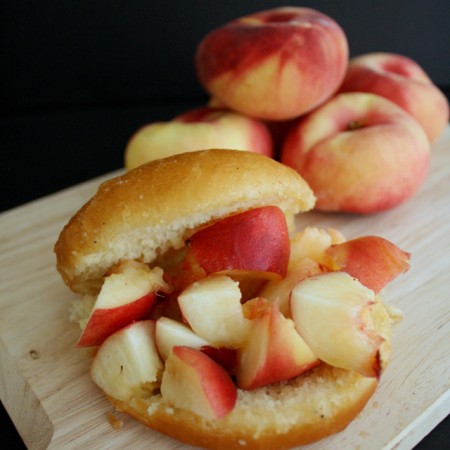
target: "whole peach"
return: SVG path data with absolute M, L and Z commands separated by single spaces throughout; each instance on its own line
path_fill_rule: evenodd
M 125 150 L 125 165 L 127 169 L 131 169 L 144 163 L 152 160 L 190 151 L 213 148 L 222 148 L 252 151 L 273 157 L 273 147 L 272 138 L 268 129 L 261 121 L 228 110 L 203 107 L 188 111 L 167 122 L 157 122 L 149 124 L 139 129 L 130 139 Z
M 402 109 L 385 98 L 373 94 L 359 93 L 348 93 L 338 95 L 297 122 L 288 133 L 283 145 L 281 161 L 298 171 L 307 181 L 317 197 L 316 209 L 328 211 L 343 211 L 357 213 L 371 213 L 389 209 L 401 203 L 412 196 L 421 185 L 427 174 L 429 163 L 430 144 L 425 133 L 417 121 Z
M 325 101 L 337 90 L 345 75 L 348 63 L 348 43 L 342 28 L 331 18 L 313 9 L 294 7 L 282 7 L 256 13 L 232 21 L 212 31 L 205 36 L 198 46 L 195 57 L 196 72 L 202 85 L 211 95 L 230 108 L 248 115 L 268 120 L 284 120 L 293 118 L 305 113 Z
M 449 104 L 446 97 L 432 81 L 421 67 L 413 60 L 405 56 L 391 53 L 369 53 L 350 60 L 347 74 L 340 89 L 340 92 L 367 92 L 382 96 L 394 102 L 413 116 L 422 125 L 431 143 L 441 135 L 449 121 Z

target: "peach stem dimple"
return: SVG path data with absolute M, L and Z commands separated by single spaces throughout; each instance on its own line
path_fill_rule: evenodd
M 366 120 L 353 120 L 348 123 L 347 128 L 348 131 L 352 131 L 357 129 L 365 127 L 367 124 Z

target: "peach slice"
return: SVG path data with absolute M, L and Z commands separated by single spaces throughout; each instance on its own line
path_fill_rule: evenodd
M 156 322 L 156 327 L 155 336 L 157 348 L 163 360 L 166 360 L 170 352 L 173 347 L 183 345 L 192 348 L 199 349 L 205 346 L 210 346 L 209 342 L 195 334 L 187 325 L 172 319 L 165 317 L 160 317 Z
M 306 278 L 319 274 L 323 272 L 318 263 L 308 258 L 295 261 L 295 263 L 291 265 L 286 276 L 280 280 L 271 281 L 264 285 L 258 294 L 273 303 L 278 303 L 280 310 L 285 317 L 291 317 L 289 301 L 292 289 L 300 282 Z
M 194 256 L 202 268 L 209 274 L 225 270 L 247 270 L 272 272 L 285 276 L 289 257 L 290 247 L 287 223 L 284 215 L 280 208 L 273 206 L 268 206 L 250 210 L 230 216 L 220 220 L 209 226 L 198 231 L 190 238 L 189 243 Z
M 373 291 L 364 286 L 357 280 L 344 272 L 330 272 L 324 274 L 308 278 L 299 283 L 293 290 L 291 296 L 291 311 L 296 328 L 307 344 L 319 359 L 331 365 L 348 370 L 354 370 L 367 377 L 379 377 L 383 368 L 389 357 L 390 318 L 381 301 L 375 295 Z
M 334 243 L 345 241 L 340 233 L 333 229 L 327 231 L 313 227 L 307 227 L 303 231 L 296 234 L 291 240 L 291 247 L 289 264 L 286 276 L 280 280 L 272 280 L 265 284 L 259 292 L 259 295 L 273 302 L 277 301 L 284 316 L 290 316 L 289 305 L 289 297 L 291 292 L 295 285 L 307 277 L 320 274 L 324 271 L 322 267 L 325 257 L 325 250 Z
M 219 365 L 201 351 L 183 346 L 174 346 L 166 361 L 165 370 L 162 377 L 161 388 L 161 395 L 164 402 L 171 406 L 192 412 L 208 419 L 219 419 L 227 415 L 234 407 L 237 397 L 237 390 L 227 372 Z
M 267 385 L 272 383 L 289 379 L 306 371 L 320 362 L 309 348 L 296 330 L 293 321 L 284 317 L 276 305 L 270 305 L 261 316 L 251 320 L 250 332 L 248 338 L 240 349 L 236 376 L 238 387 L 245 389 L 251 389 Z M 256 310 L 260 308 L 260 302 L 256 301 Z
M 229 372 L 233 370 L 236 364 L 236 351 L 233 349 L 228 349 L 223 347 L 219 348 L 213 346 L 207 341 L 197 335 L 185 324 L 167 317 L 160 317 L 156 322 L 156 327 L 155 336 L 157 348 L 161 357 L 165 361 L 167 359 L 172 348 L 176 346 L 185 346 L 200 350 L 223 367 Z
M 331 269 L 336 270 L 341 270 L 346 272 L 357 279 L 365 286 L 377 293 L 386 285 L 402 273 L 406 272 L 410 268 L 409 264 L 410 254 L 402 250 L 391 242 L 383 238 L 375 236 L 366 236 L 353 239 L 337 245 L 333 245 L 326 250 L 326 254 L 332 259 Z
M 100 347 L 93 361 L 91 368 L 91 376 L 94 382 L 107 394 L 117 399 L 126 401 L 143 391 L 156 388 L 162 371 L 164 367 L 157 350 L 155 342 L 155 322 L 151 320 L 146 320 L 134 323 L 118 331 L 107 338 Z
M 298 261 L 307 258 L 320 264 L 323 263 L 325 252 L 332 244 L 339 244 L 345 241 L 345 239 L 339 231 L 331 228 L 327 230 L 314 227 L 307 227 L 301 232 L 299 232 L 294 235 L 291 240 L 291 252 L 288 270 L 291 270 L 295 266 Z
M 162 270 L 158 268 L 150 269 L 147 265 L 135 262 L 124 263 L 106 278 L 78 342 L 77 347 L 90 346 L 98 346 L 110 335 L 134 321 L 140 320 L 148 316 L 157 298 L 157 291 L 168 289 L 162 278 Z
M 240 346 L 248 332 L 249 322 L 244 316 L 241 304 L 241 293 L 237 283 L 227 276 L 221 275 L 212 275 L 195 283 L 183 291 L 178 298 L 179 305 L 184 318 L 188 323 L 194 332 L 214 346 L 219 347 L 236 348 Z

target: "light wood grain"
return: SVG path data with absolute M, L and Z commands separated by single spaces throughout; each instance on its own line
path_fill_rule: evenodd
M 67 306 L 73 294 L 64 286 L 54 268 L 53 245 L 61 228 L 72 214 L 94 193 L 102 177 L 2 214 L 0 222 L 0 397 L 29 449 L 120 449 L 132 444 L 133 449 L 149 448 L 161 450 L 190 448 L 150 430 L 122 415 L 115 415 L 124 422 L 121 430 L 114 430 L 106 418 L 112 409 L 89 379 L 89 351 L 73 348 L 80 331 L 67 321 Z M 308 225 L 339 228 L 347 238 L 370 234 L 384 236 L 412 253 L 412 266 L 409 272 L 396 280 L 385 294 L 389 302 L 403 309 L 406 318 L 394 328 L 394 355 L 377 391 L 361 415 L 343 432 L 319 443 L 304 447 L 309 450 L 344 448 L 357 450 L 410 449 L 450 412 L 450 132 L 448 128 L 445 134 L 433 147 L 430 175 L 418 194 L 413 199 L 390 211 L 373 216 L 356 216 L 309 213 L 297 218 L 298 229 Z

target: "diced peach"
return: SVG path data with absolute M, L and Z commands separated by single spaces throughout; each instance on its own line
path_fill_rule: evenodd
M 319 359 L 331 365 L 349 370 L 354 370 L 365 376 L 372 377 L 379 377 L 384 366 L 389 357 L 390 318 L 380 299 L 376 297 L 373 291 L 364 286 L 357 280 L 346 273 L 336 271 L 308 278 L 299 283 L 293 290 L 291 296 L 291 311 L 296 328 L 307 344 Z
M 337 245 L 333 245 L 326 250 L 326 254 L 331 258 L 331 269 L 344 271 L 356 278 L 365 286 L 377 293 L 387 284 L 401 274 L 409 269 L 409 264 L 410 254 L 402 250 L 391 242 L 383 238 L 375 236 L 365 236 L 359 238 L 353 239 Z
M 319 363 L 318 359 L 309 348 L 296 330 L 293 321 L 283 316 L 276 305 L 269 306 L 261 316 L 261 302 L 257 301 L 253 305 L 257 310 L 254 318 L 251 322 L 250 331 L 247 339 L 238 352 L 239 357 L 236 375 L 238 386 L 244 389 L 250 389 L 289 379 L 301 374 Z M 249 316 L 253 314 L 248 311 Z
M 340 242 L 344 240 L 340 233 L 334 230 L 324 230 L 312 227 L 307 227 L 303 231 L 296 234 L 291 240 L 291 244 L 290 259 L 286 276 L 280 280 L 272 280 L 263 286 L 258 294 L 272 302 L 277 302 L 284 317 L 290 317 L 289 302 L 290 294 L 295 285 L 307 277 L 320 274 L 324 271 L 323 266 L 325 258 L 325 250 L 335 242 Z
M 179 305 L 184 318 L 196 334 L 204 339 L 214 346 L 219 347 L 236 348 L 240 346 L 248 332 L 249 322 L 244 316 L 241 304 L 241 293 L 237 283 L 227 276 L 221 275 L 212 275 L 195 283 L 182 292 L 178 298 Z
M 106 277 L 104 283 L 77 344 L 78 347 L 89 346 L 99 346 L 109 335 L 135 321 L 148 317 L 157 298 L 157 292 L 161 289 L 166 290 L 168 289 L 162 278 L 162 270 L 155 268 L 151 270 L 146 265 L 134 262 L 127 264 L 122 264 L 120 268 L 116 268 L 113 273 Z
M 161 373 L 164 367 L 157 350 L 155 342 L 155 322 L 151 320 L 146 320 L 133 323 L 109 336 L 102 344 L 97 352 L 91 367 L 91 375 L 94 382 L 107 394 L 117 399 L 126 401 L 134 396 L 138 396 L 144 391 L 158 387 Z
M 190 238 L 189 243 L 192 252 L 201 267 L 209 274 L 225 270 L 238 270 L 272 272 L 285 276 L 289 257 L 290 248 L 288 230 L 285 217 L 280 208 L 273 206 L 268 206 L 250 210 L 224 218 L 205 228 L 198 231 Z
M 164 402 L 173 407 L 189 411 L 208 419 L 219 419 L 227 415 L 234 407 L 237 397 L 237 391 L 228 373 L 219 365 L 201 351 L 183 346 L 177 346 L 172 348 L 166 362 L 161 384 L 161 395 Z
M 199 349 L 210 344 L 209 342 L 195 334 L 188 326 L 178 321 L 165 317 L 160 317 L 156 322 L 156 326 L 155 337 L 158 350 L 163 360 L 166 360 L 171 350 L 174 346 L 181 346 L 179 345 L 187 346 L 191 348 Z

